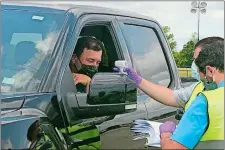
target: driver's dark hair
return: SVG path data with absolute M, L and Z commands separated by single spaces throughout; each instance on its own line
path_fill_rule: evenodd
M 223 72 L 224 70 L 224 40 L 220 40 L 218 41 L 214 41 L 203 46 L 201 51 L 200 51 L 199 55 L 195 61 L 195 62 L 198 67 L 200 72 L 207 73 L 204 71 L 206 71 L 205 69 L 207 65 L 217 68 L 220 72 Z
M 74 52 L 79 59 L 80 57 L 83 52 L 84 48 L 87 48 L 87 50 L 91 50 L 89 49 L 96 51 L 102 51 L 102 58 L 101 65 L 105 67 L 108 67 L 108 57 L 105 46 L 104 46 L 103 42 L 102 42 L 96 38 L 92 36 L 82 36 L 84 37 L 80 37 L 77 42 Z
M 84 49 L 87 48 L 87 50 L 91 50 L 89 49 L 96 51 L 101 51 L 103 50 L 102 46 L 103 48 L 102 42 L 97 39 L 93 37 L 80 37 L 78 40 L 77 44 L 76 45 L 74 53 L 75 53 L 78 58 L 80 57 Z
M 196 47 L 201 47 L 201 48 L 206 44 L 218 41 L 223 41 L 224 39 L 220 37 L 214 36 L 210 37 L 208 37 L 200 40 L 196 43 L 194 49 L 198 48 Z

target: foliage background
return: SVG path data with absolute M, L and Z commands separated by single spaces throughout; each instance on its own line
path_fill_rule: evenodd
M 177 47 L 177 43 L 174 39 L 174 35 L 175 34 L 171 33 L 171 30 L 169 26 L 162 26 L 163 30 L 168 42 L 173 54 L 176 63 L 178 68 L 190 68 L 193 60 L 193 57 L 194 47 L 197 41 L 197 33 L 193 32 L 189 40 L 186 44 L 184 44 L 182 49 L 181 50 L 177 50 L 176 45 Z

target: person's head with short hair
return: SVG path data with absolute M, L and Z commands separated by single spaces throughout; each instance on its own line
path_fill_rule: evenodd
M 209 82 L 216 82 L 218 85 L 223 79 L 224 81 L 224 40 L 218 39 L 220 40 L 216 40 L 204 45 L 202 45 L 201 50 L 198 56 L 195 61 L 196 65 L 197 65 L 201 80 L 204 80 L 206 77 Z
M 194 54 L 193 58 L 196 59 L 198 57 L 199 53 L 202 49 L 203 46 L 210 43 L 218 41 L 223 41 L 224 39 L 220 37 L 214 36 L 210 37 L 204 38 L 198 41 L 195 45 L 194 50 Z
M 79 37 L 77 44 L 75 48 L 75 54 L 79 60 L 80 60 L 81 64 L 87 65 L 94 66 L 98 67 L 102 59 L 102 52 L 103 54 L 102 48 L 103 46 L 101 42 L 97 39 L 93 37 L 81 37 L 80 39 Z
M 211 36 L 213 37 L 209 37 L 202 39 L 195 44 L 194 51 L 192 66 L 191 65 L 192 73 L 192 77 L 200 81 L 201 80 L 199 74 L 197 70 L 197 65 L 196 67 L 195 61 L 197 58 L 199 54 L 203 47 L 207 44 L 209 44 L 213 42 L 222 41 L 223 43 L 223 38 L 215 36 Z
M 102 42 L 94 37 L 86 36 L 85 36 L 78 39 L 75 49 L 70 62 L 70 68 L 73 73 L 77 73 L 86 75 L 90 77 L 91 79 L 98 71 L 98 70 L 100 63 L 103 66 L 107 65 L 107 57 L 105 48 Z M 101 62 L 102 60 L 103 62 L 102 64 Z

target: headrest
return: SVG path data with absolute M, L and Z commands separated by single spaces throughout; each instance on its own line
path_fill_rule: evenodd
M 20 65 L 23 65 L 28 62 L 29 59 L 33 57 L 36 51 L 35 44 L 34 42 L 28 41 L 21 41 L 23 42 L 19 42 L 16 46 L 15 51 L 15 55 L 16 63 Z

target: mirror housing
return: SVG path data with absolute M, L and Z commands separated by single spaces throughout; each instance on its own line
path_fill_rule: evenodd
M 128 78 L 129 77 L 125 74 L 117 73 L 98 73 L 94 75 L 90 84 L 89 93 L 84 93 L 76 94 L 78 106 L 78 110 L 76 112 L 76 116 L 79 118 L 83 119 L 93 117 L 109 116 L 114 115 L 132 112 L 136 110 L 137 108 L 137 86 L 135 82 Z

